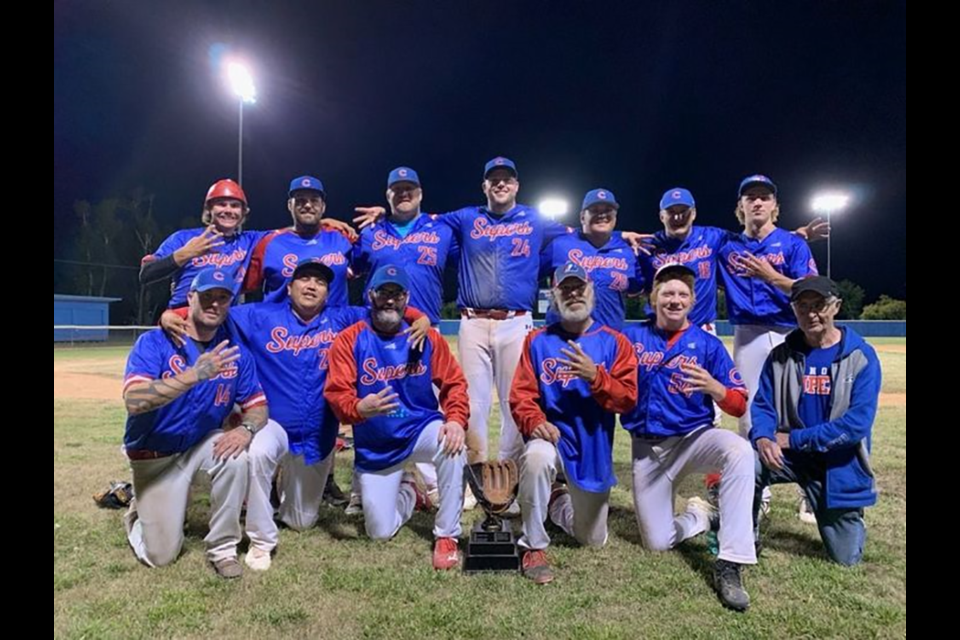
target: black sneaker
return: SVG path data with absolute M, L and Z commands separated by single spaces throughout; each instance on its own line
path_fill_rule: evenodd
M 332 474 L 328 476 L 323 495 L 323 501 L 331 506 L 343 508 L 349 503 L 349 499 L 338 486 L 334 480 Z
M 720 600 L 724 606 L 736 611 L 743 612 L 748 609 L 750 602 L 749 596 L 743 586 L 741 573 L 742 565 L 724 560 L 717 560 L 715 567 L 715 586 Z

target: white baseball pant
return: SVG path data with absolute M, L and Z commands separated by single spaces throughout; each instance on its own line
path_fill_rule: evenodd
M 200 470 L 207 473 L 211 480 L 209 534 L 204 538 L 207 560 L 213 563 L 237 556 L 237 546 L 241 539 L 240 513 L 247 493 L 249 475 L 247 452 L 242 452 L 238 457 L 219 460 L 213 458 L 213 445 L 224 432 L 216 429 L 188 451 L 158 459 L 130 461 L 135 497 L 123 519 L 129 543 L 138 559 L 150 567 L 160 567 L 171 564 L 179 556 L 183 543 L 183 529 L 191 483 Z
M 470 463 L 486 461 L 488 456 L 488 426 L 495 388 L 500 403 L 501 425 L 498 460 L 512 459 L 518 462 L 523 451 L 524 444 L 510 411 L 509 395 L 526 336 L 534 328 L 531 314 L 524 314 L 503 320 L 479 318 L 461 318 L 459 333 L 459 356 L 460 364 L 469 387 L 470 403 L 470 417 L 467 438 Z
M 722 473 L 719 502 L 721 527 L 718 533 L 720 559 L 741 564 L 756 564 L 752 516 L 755 475 L 754 451 L 748 442 L 733 432 L 707 426 L 683 436 L 655 439 L 632 438 L 633 493 L 636 514 L 644 547 L 653 551 L 663 551 L 671 549 L 681 542 L 709 530 L 709 521 L 705 514 L 689 510 L 674 517 L 674 501 L 676 486 L 690 473 Z

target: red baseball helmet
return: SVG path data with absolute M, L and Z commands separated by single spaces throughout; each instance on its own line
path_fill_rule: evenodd
M 212 200 L 220 198 L 231 198 L 239 200 L 246 206 L 249 206 L 244 192 L 239 184 L 230 179 L 221 179 L 213 184 L 208 191 L 204 203 L 205 207 Z

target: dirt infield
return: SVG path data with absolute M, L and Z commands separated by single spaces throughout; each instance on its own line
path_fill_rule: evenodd
M 895 353 L 902 354 L 906 354 L 906 345 L 876 345 L 875 348 L 877 352 Z
M 120 402 L 121 398 L 122 379 L 124 362 L 115 358 L 103 359 L 90 359 L 80 361 L 54 362 L 54 399 L 63 399 L 111 400 Z
M 906 407 L 906 393 L 883 393 L 880 395 L 879 404 L 880 406 L 899 407 Z

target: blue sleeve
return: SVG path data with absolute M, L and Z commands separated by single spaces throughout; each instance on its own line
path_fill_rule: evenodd
M 778 422 L 778 418 L 774 404 L 773 371 L 772 358 L 768 357 L 761 375 L 758 388 L 752 400 L 752 404 L 750 409 L 752 426 L 748 437 L 755 448 L 757 440 L 765 438 L 775 441 Z
M 352 243 L 345 237 L 341 236 L 340 240 L 339 251 L 345 258 L 349 267 L 353 270 L 354 266 L 354 254 L 355 246 L 359 243 L 359 239 L 356 244 Z
M 794 239 L 789 267 L 791 271 L 787 275 L 793 278 L 798 279 L 819 274 L 816 265 L 816 264 L 809 247 L 803 240 L 794 234 L 791 234 Z
M 638 256 L 633 256 L 633 262 L 634 262 L 632 271 L 628 278 L 628 285 L 627 294 L 637 294 L 641 293 L 645 290 L 646 282 L 646 278 L 641 267 L 641 258 Z
M 256 366 L 253 355 L 249 350 L 243 348 L 238 365 L 238 377 L 236 389 L 237 395 L 237 402 L 242 406 L 264 394 L 258 378 Z
M 636 271 L 634 279 L 639 283 L 641 287 L 640 291 L 647 293 L 651 291 L 655 271 L 653 267 L 652 258 L 642 253 L 636 258 Z
M 370 313 L 367 308 L 360 306 L 345 306 L 337 309 L 336 316 L 332 318 L 332 322 L 337 331 L 342 331 L 351 326 L 366 319 Z
M 351 262 L 354 275 L 358 276 L 362 276 L 370 271 L 370 252 L 368 248 L 368 240 L 372 233 L 366 231 L 361 233 L 359 240 L 353 245 Z
M 183 247 L 186 243 L 186 233 L 182 230 L 174 233 L 167 238 L 153 254 L 158 259 L 172 255 L 176 251 Z
M 143 335 L 139 338 L 128 356 L 125 372 L 124 379 L 134 376 L 140 376 L 152 379 L 159 379 L 162 372 L 162 358 L 157 347 L 155 334 L 151 332 Z
M 461 209 L 456 211 L 439 214 L 435 214 L 434 220 L 449 227 L 453 232 L 454 240 L 461 241 L 462 235 L 462 224 L 466 209 Z
M 460 255 L 461 247 L 459 236 L 455 233 L 451 233 L 450 241 L 447 256 L 447 264 L 458 264 Z
M 801 451 L 822 453 L 837 449 L 859 446 L 860 442 L 869 436 L 876 416 L 879 395 L 881 390 L 882 378 L 880 363 L 872 348 L 866 346 L 862 352 L 867 358 L 867 363 L 854 381 L 850 406 L 846 412 L 837 419 L 803 429 L 793 430 L 790 435 L 790 447 Z
M 707 369 L 713 378 L 729 389 L 741 389 L 747 391 L 739 371 L 736 368 L 735 364 L 729 353 L 722 343 L 719 339 L 711 339 L 710 360 L 709 365 Z
M 554 253 L 555 245 L 552 243 L 540 249 L 540 262 L 538 279 L 542 279 L 550 276 L 555 268 Z
M 228 321 L 231 329 L 243 342 L 248 343 L 251 341 L 251 337 L 258 327 L 261 314 L 257 313 L 258 308 L 263 306 L 259 303 L 254 303 L 243 305 L 235 306 L 230 309 L 228 316 Z
M 544 227 L 543 242 L 545 246 L 557 238 L 571 233 L 571 229 L 565 225 L 555 221 L 547 221 Z M 538 211 L 537 215 L 540 215 Z
M 718 253 L 723 250 L 723 249 L 728 242 L 736 241 L 740 233 L 714 227 L 705 227 L 712 232 L 713 236 L 711 244 L 716 252 Z

